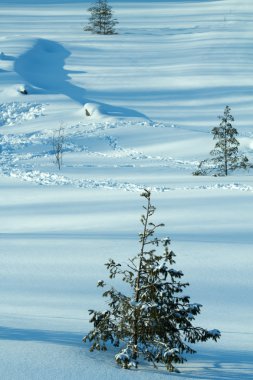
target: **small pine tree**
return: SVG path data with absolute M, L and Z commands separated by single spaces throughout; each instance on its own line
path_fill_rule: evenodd
M 211 339 L 216 340 L 221 336 L 218 330 L 209 331 L 200 327 L 194 327 L 192 323 L 201 310 L 201 305 L 196 303 L 190 303 L 190 297 L 182 293 L 189 284 L 181 281 L 184 273 L 173 268 L 175 253 L 169 249 L 170 243 L 170 238 L 159 239 L 154 235 L 157 228 L 162 227 L 164 224 L 155 224 L 149 220 L 154 213 L 156 208 L 151 204 L 151 191 L 145 190 L 141 195 L 146 199 L 147 205 L 143 206 L 145 211 L 140 220 L 143 226 L 143 231 L 140 235 L 140 252 L 128 262 L 127 266 L 125 267 L 111 259 L 105 264 L 109 272 L 109 277 L 112 279 L 119 275 L 130 287 L 129 295 L 124 294 L 113 287 L 108 288 L 102 295 L 108 299 L 109 309 L 103 312 L 90 310 L 91 321 L 95 327 L 85 336 L 83 340 L 92 342 L 91 350 L 107 350 L 106 343 L 110 343 L 120 348 L 120 352 L 115 356 L 116 362 L 124 368 L 137 367 L 140 356 L 153 363 L 157 369 L 156 363 L 163 363 L 170 372 L 178 372 L 174 364 L 186 361 L 184 353 L 196 353 L 188 344 Z M 156 253 L 156 249 L 159 245 L 163 245 L 163 254 Z M 97 287 L 106 287 L 105 281 L 99 281 Z
M 95 34 L 99 34 L 108 35 L 116 34 L 115 28 L 114 28 L 117 23 L 118 25 L 118 21 L 114 18 L 113 17 L 112 8 L 109 4 L 108 6 L 107 0 L 98 0 L 88 10 L 90 12 L 90 16 L 88 25 L 84 28 L 85 31 L 89 31 Z
M 239 154 L 238 148 L 240 144 L 236 137 L 238 134 L 237 130 L 232 126 L 232 122 L 234 122 L 234 118 L 231 114 L 231 110 L 229 106 L 226 106 L 224 110 L 224 114 L 218 117 L 221 121 L 218 127 L 212 128 L 213 139 L 217 141 L 214 148 L 209 154 L 214 158 L 201 161 L 197 171 L 192 174 L 199 175 L 205 175 L 210 172 L 214 172 L 218 176 L 227 176 L 231 172 L 237 169 L 249 169 L 251 166 L 247 157 L 244 155 Z

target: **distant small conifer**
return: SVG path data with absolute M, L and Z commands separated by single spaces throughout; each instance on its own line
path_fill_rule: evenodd
M 90 13 L 89 21 L 88 25 L 84 28 L 84 31 L 89 31 L 95 34 L 99 34 L 108 35 L 117 34 L 115 29 L 115 25 L 117 25 L 118 21 L 114 18 L 113 17 L 112 7 L 108 4 L 107 0 L 98 0 L 88 10 Z

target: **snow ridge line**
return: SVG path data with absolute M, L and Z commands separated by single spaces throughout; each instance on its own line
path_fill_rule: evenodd
M 79 188 L 101 189 L 100 188 L 111 190 L 121 190 L 135 192 L 144 191 L 142 190 L 148 186 L 126 182 L 121 182 L 111 179 L 100 180 L 84 179 L 83 180 L 77 179 L 71 179 L 65 176 L 44 172 L 36 171 L 30 171 L 24 172 L 18 169 L 10 171 L 10 177 L 17 178 L 27 182 L 32 182 L 40 185 L 53 186 L 65 186 L 67 185 Z M 198 190 L 234 190 L 248 192 L 253 192 L 253 187 L 248 185 L 237 183 L 226 184 L 218 183 L 213 185 L 186 186 L 178 187 L 154 186 L 148 187 L 151 191 L 158 192 Z

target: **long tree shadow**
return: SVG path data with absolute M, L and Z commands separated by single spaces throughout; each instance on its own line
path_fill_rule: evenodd
M 41 342 L 45 342 L 55 344 L 71 346 L 80 346 L 82 343 L 82 335 L 73 332 L 59 331 L 54 331 L 34 329 L 26 329 L 6 327 L 0 326 L 0 340 L 31 341 Z
M 0 60 L 5 61 L 14 61 L 15 59 L 15 57 L 14 56 L 6 55 L 5 53 L 1 52 L 0 55 Z
M 237 351 L 217 349 L 215 350 L 207 350 L 202 354 L 198 354 L 195 358 L 191 357 L 187 366 L 178 366 L 182 372 L 178 376 L 183 379 L 187 379 L 226 380 L 252 380 L 253 364 L 253 354 L 249 351 Z M 38 342 L 64 346 L 74 346 L 83 347 L 82 339 L 83 335 L 74 332 L 64 331 L 55 331 L 35 329 L 20 328 L 16 328 L 0 326 L 0 341 L 6 340 L 11 341 Z M 88 356 L 100 361 L 105 359 L 108 362 L 112 361 L 115 353 L 115 348 L 109 346 L 107 353 L 93 353 L 91 356 L 88 351 L 89 345 L 87 342 L 86 347 Z M 153 367 L 146 364 L 141 366 L 141 370 L 144 374 L 157 374 L 157 370 L 153 369 Z M 164 375 L 169 373 L 161 366 L 159 366 L 159 372 Z
M 43 39 L 37 39 L 33 47 L 18 57 L 15 62 L 14 67 L 15 71 L 23 78 L 26 84 L 31 87 L 31 91 L 36 93 L 51 94 L 62 94 L 81 104 L 90 103 L 96 104 L 101 107 L 106 115 L 124 117 L 139 117 L 146 118 L 146 116 L 132 109 L 121 107 L 117 107 L 103 103 L 98 102 L 86 98 L 86 90 L 83 88 L 75 85 L 70 82 L 69 74 L 72 72 L 64 68 L 66 59 L 71 55 L 70 51 L 65 48 L 60 44 L 54 41 Z M 81 73 L 85 73 L 83 70 Z
M 0 55 L 0 64 L 2 60 L 3 61 L 14 61 L 15 59 L 15 57 L 8 55 L 4 54 L 6 53 L 1 52 Z M 6 73 L 10 72 L 7 70 L 3 70 L 5 69 L 0 68 L 0 73 Z
M 69 81 L 69 71 L 64 69 L 65 61 L 70 55 L 70 52 L 57 42 L 43 39 L 38 39 L 33 47 L 18 57 L 14 65 L 15 70 L 25 81 L 29 85 L 37 89 L 37 92 L 40 92 L 48 94 L 63 94 L 78 102 L 83 103 L 85 100 L 85 89 L 71 84 Z

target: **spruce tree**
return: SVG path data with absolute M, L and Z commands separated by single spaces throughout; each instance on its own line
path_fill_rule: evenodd
M 163 363 L 170 372 L 178 372 L 175 366 L 176 363 L 182 363 L 186 361 L 183 353 L 196 353 L 190 345 L 199 341 L 216 340 L 221 336 L 218 330 L 209 331 L 200 327 L 194 327 L 193 322 L 201 310 L 201 305 L 197 303 L 191 303 L 188 295 L 184 294 L 184 290 L 190 284 L 182 281 L 183 274 L 181 270 L 177 270 L 173 267 L 175 263 L 175 254 L 170 248 L 170 238 L 156 238 L 156 230 L 164 224 L 156 224 L 149 220 L 155 212 L 155 208 L 151 203 L 151 191 L 145 190 L 141 195 L 145 198 L 146 202 L 141 220 L 143 231 L 139 234 L 140 250 L 138 254 L 129 260 L 125 266 L 110 259 L 106 264 L 111 279 L 120 276 L 124 282 L 129 285 L 129 293 L 125 294 L 113 287 L 108 287 L 103 280 L 99 281 L 97 287 L 107 287 L 103 294 L 108 300 L 108 310 L 102 312 L 90 310 L 91 320 L 93 328 L 82 340 L 92 342 L 91 350 L 106 350 L 108 343 L 120 348 L 120 352 L 115 355 L 116 362 L 124 368 L 137 367 L 140 356 L 152 363 L 157 369 L 157 363 Z M 163 246 L 162 253 L 156 253 L 158 246 Z
M 114 18 L 113 19 L 112 7 L 108 4 L 107 0 L 98 0 L 88 10 L 90 12 L 90 16 L 88 25 L 84 28 L 85 31 L 89 31 L 95 34 L 100 34 L 107 35 L 116 34 L 115 28 L 114 28 L 117 23 L 118 25 L 118 21 Z
M 209 154 L 214 157 L 200 162 L 198 170 L 192 174 L 199 175 L 205 175 L 211 172 L 218 176 L 226 176 L 233 171 L 237 169 L 249 169 L 251 166 L 248 159 L 245 155 L 241 155 L 238 148 L 240 144 L 236 138 L 238 133 L 235 127 L 233 127 L 232 122 L 234 122 L 234 118 L 231 114 L 231 110 L 229 106 L 225 106 L 224 113 L 222 116 L 217 116 L 220 120 L 219 126 L 212 129 L 213 138 L 216 142 L 214 148 Z

